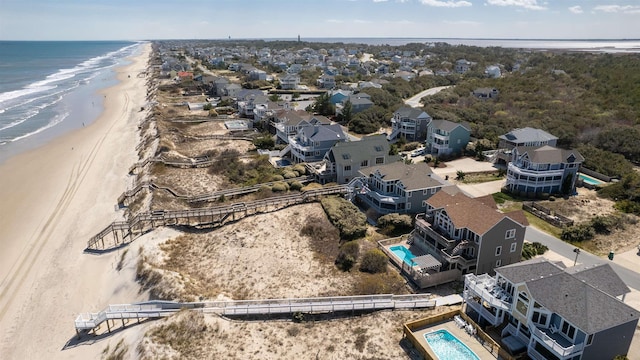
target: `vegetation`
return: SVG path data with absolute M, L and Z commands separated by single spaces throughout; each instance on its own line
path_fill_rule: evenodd
M 386 255 L 380 250 L 376 248 L 370 250 L 364 254 L 360 266 L 360 270 L 365 272 L 372 273 L 378 273 L 385 272 L 386 270 L 388 260 Z
M 275 146 L 275 141 L 272 135 L 268 133 L 263 133 L 258 137 L 257 137 L 253 140 L 253 144 L 259 149 L 264 149 L 273 150 Z
M 527 260 L 532 258 L 538 255 L 543 255 L 547 250 L 548 252 L 548 247 L 538 242 L 528 243 L 530 242 L 524 242 L 521 256 L 523 260 Z
M 271 181 L 282 179 L 282 170 L 274 168 L 270 163 L 267 156 L 259 156 L 247 162 L 240 160 L 238 151 L 234 149 L 224 149 L 213 164 L 208 169 L 209 173 L 213 175 L 223 175 L 229 183 L 241 186 L 249 186 Z
M 389 235 L 394 234 L 405 233 L 413 229 L 413 220 L 410 215 L 404 214 L 393 213 L 391 214 L 384 215 L 377 219 L 378 228 L 381 228 L 383 233 Z
M 314 103 L 307 108 L 307 110 L 324 116 L 331 116 L 335 115 L 335 105 L 331 104 L 330 99 L 328 93 L 323 93 L 323 94 L 315 98 Z
M 581 242 L 591 240 L 596 234 L 607 235 L 617 230 L 623 230 L 627 224 L 632 224 L 637 221 L 635 217 L 628 215 L 615 213 L 604 216 L 596 216 L 587 222 L 579 224 L 563 229 L 561 236 L 563 240 L 571 242 Z
M 349 271 L 354 266 L 357 261 L 360 247 L 357 241 L 349 241 L 340 246 L 340 251 L 335 261 L 337 267 L 344 271 Z
M 349 201 L 345 199 L 337 197 L 327 197 L 320 200 L 324 210 L 332 224 L 339 230 L 341 239 L 344 240 L 351 240 L 364 236 L 366 232 L 366 216 L 354 205 Z

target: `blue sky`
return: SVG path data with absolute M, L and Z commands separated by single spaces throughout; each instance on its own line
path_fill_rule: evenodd
M 171 39 L 264 38 L 323 37 L 509 38 L 562 39 L 635 39 L 640 38 L 640 0 L 300 0 L 4 0 L 0 0 L 0 40 L 42 40 Z

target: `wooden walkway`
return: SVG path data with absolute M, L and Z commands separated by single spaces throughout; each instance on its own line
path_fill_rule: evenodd
M 102 323 L 106 323 L 109 333 L 114 320 L 121 320 L 124 327 L 126 320 L 135 319 L 139 321 L 145 319 L 155 319 L 168 316 L 184 309 L 189 309 L 226 316 L 251 316 L 302 313 L 307 314 L 374 311 L 383 310 L 410 310 L 436 307 L 436 301 L 430 299 L 430 294 L 400 295 L 385 294 L 381 295 L 373 295 L 330 297 L 278 299 L 198 302 L 184 303 L 165 301 L 152 301 L 135 304 L 119 305 L 110 305 L 103 311 L 96 313 L 82 313 L 75 319 L 75 327 L 78 334 L 82 331 L 95 331 Z
M 190 158 L 186 157 L 184 158 L 166 159 L 161 156 L 149 158 L 132 165 L 129 169 L 129 174 L 136 174 L 138 170 L 143 168 L 150 163 L 161 163 L 168 166 L 179 168 L 202 168 L 210 166 L 221 159 L 234 157 L 235 158 L 251 158 L 259 155 L 256 154 L 252 155 L 229 156 L 228 157 L 222 156 L 217 156 L 215 159 L 208 156 L 202 156 L 194 158 Z
M 105 251 L 119 247 L 152 230 L 157 227 L 164 226 L 185 226 L 199 228 L 212 228 L 222 226 L 229 222 L 235 221 L 251 215 L 275 211 L 293 205 L 316 201 L 323 196 L 337 194 L 349 194 L 350 188 L 345 185 L 338 185 L 305 191 L 300 193 L 277 196 L 249 202 L 244 202 L 218 206 L 209 208 L 182 210 L 159 210 L 141 213 L 126 221 L 116 221 L 109 225 L 89 240 L 87 246 L 87 251 Z
M 257 184 L 252 186 L 219 190 L 209 193 L 197 195 L 187 195 L 181 194 L 174 190 L 168 187 L 160 186 L 148 181 L 144 181 L 133 188 L 120 195 L 118 199 L 118 206 L 128 206 L 134 196 L 143 189 L 154 190 L 164 190 L 176 198 L 184 200 L 190 203 L 196 203 L 216 201 L 220 199 L 221 196 L 228 198 L 239 195 L 242 195 L 259 191 L 264 186 L 272 186 L 277 182 L 270 182 Z M 313 176 L 302 176 L 297 178 L 286 179 L 286 181 L 298 181 L 303 184 L 313 181 Z

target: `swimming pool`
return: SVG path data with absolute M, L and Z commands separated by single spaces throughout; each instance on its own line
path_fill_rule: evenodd
M 579 178 L 586 183 L 592 185 L 602 185 L 605 183 L 597 179 L 587 176 L 583 174 L 579 174 Z
M 409 265 L 411 266 L 415 266 L 416 264 L 412 259 L 416 257 L 410 250 L 403 246 L 399 245 L 400 246 L 394 246 L 390 247 L 390 250 L 399 258 L 404 262 Z
M 433 351 L 440 360 L 480 360 L 476 354 L 463 343 L 445 329 L 441 329 L 430 333 L 424 334 L 425 339 Z

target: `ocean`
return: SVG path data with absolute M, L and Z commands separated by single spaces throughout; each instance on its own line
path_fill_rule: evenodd
M 114 67 L 124 63 L 125 58 L 136 52 L 139 43 L 122 41 L 53 41 L 49 42 L 29 41 L 0 41 L 0 162 L 16 154 L 36 147 L 71 130 L 87 125 L 96 119 L 103 109 L 101 96 L 97 94 L 98 90 L 111 86 L 116 83 Z

